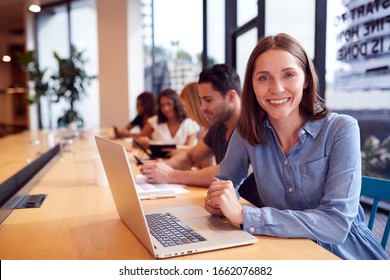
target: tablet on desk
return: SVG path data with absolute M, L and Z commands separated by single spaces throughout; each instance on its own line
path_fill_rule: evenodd
M 161 158 L 167 157 L 167 155 L 171 149 L 176 149 L 176 144 L 149 144 L 149 146 L 151 153 L 154 157 Z

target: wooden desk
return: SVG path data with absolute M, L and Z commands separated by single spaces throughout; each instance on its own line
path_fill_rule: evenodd
M 73 152 L 65 156 L 63 160 L 55 159 L 50 163 L 52 165 L 48 171 L 36 184 L 30 193 L 47 193 L 47 197 L 41 208 L 33 209 L 15 209 L 0 226 L 0 259 L 90 259 L 94 260 L 103 259 L 153 259 L 152 256 L 121 221 L 116 211 L 109 187 L 100 187 L 95 184 L 94 172 L 91 158 L 98 153 L 92 135 L 84 139 L 78 139 L 70 146 Z M 257 244 L 235 248 L 178 257 L 173 259 L 299 259 L 337 259 L 337 257 L 308 239 L 287 239 L 259 236 Z M 189 187 L 190 193 L 179 195 L 175 198 L 153 200 L 142 202 L 145 208 L 158 208 L 162 206 L 178 206 L 192 204 L 203 205 L 206 190 L 201 188 Z
M 0 138 L 0 184 L 9 178 L 28 165 L 32 161 L 38 157 L 40 153 L 46 153 L 50 148 L 48 145 L 47 138 L 48 132 L 44 131 L 40 131 L 33 133 L 27 131 L 25 132 L 9 135 L 3 138 Z

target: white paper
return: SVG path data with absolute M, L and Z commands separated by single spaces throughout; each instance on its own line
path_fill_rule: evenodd
M 136 187 L 141 199 L 151 199 L 176 196 L 176 194 L 188 193 L 189 191 L 184 188 L 184 185 L 176 184 L 151 184 L 146 182 L 146 178 L 143 174 L 138 174 L 135 179 L 137 184 Z

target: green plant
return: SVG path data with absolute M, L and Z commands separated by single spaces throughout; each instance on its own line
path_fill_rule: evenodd
M 33 91 L 28 90 L 27 101 L 29 104 L 40 103 L 40 99 L 42 96 L 46 96 L 49 90 L 49 84 L 44 78 L 45 73 L 47 69 L 41 70 L 38 62 L 33 51 L 29 51 L 25 52 L 15 52 L 19 63 L 28 76 L 28 80 L 32 83 L 31 87 Z
M 52 76 L 54 87 L 55 97 L 52 102 L 57 102 L 61 100 L 65 100 L 69 107 L 65 110 L 63 115 L 57 121 L 59 126 L 65 126 L 75 121 L 79 126 L 83 126 L 83 120 L 79 112 L 76 107 L 76 102 L 82 99 L 83 96 L 87 94 L 85 86 L 90 83 L 92 77 L 87 74 L 85 68 L 85 63 L 87 62 L 82 51 L 80 52 L 73 46 L 71 46 L 71 57 L 66 59 L 60 58 L 58 54 L 54 51 L 54 56 L 58 63 L 58 73 Z
M 362 171 L 363 175 L 382 178 L 386 179 L 390 179 L 390 135 L 381 141 L 379 139 L 372 135 L 364 142 L 362 154 Z
M 33 51 L 27 51 L 25 52 L 16 52 L 15 54 L 19 63 L 24 71 L 26 72 L 28 81 L 26 101 L 29 105 L 37 104 L 38 116 L 38 122 L 39 127 L 42 127 L 41 102 L 41 97 L 48 96 L 51 90 L 48 80 L 47 82 L 44 77 L 47 69 L 41 69 L 38 61 Z M 51 112 L 50 107 L 50 100 L 49 103 L 49 112 Z M 49 113 L 49 117 L 52 115 Z

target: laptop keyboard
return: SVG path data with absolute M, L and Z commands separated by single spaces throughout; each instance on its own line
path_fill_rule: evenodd
M 206 239 L 197 233 L 170 213 L 155 213 L 146 215 L 146 217 L 151 234 L 165 247 L 180 245 L 199 242 L 206 241 Z

